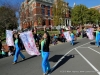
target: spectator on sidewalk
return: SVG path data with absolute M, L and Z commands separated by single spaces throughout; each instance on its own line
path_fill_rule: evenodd
M 57 40 L 58 38 L 56 34 L 55 34 L 53 38 L 53 44 L 56 45 L 57 44 Z
M 83 39 L 84 38 L 85 30 L 84 32 L 84 27 L 82 27 L 81 35 Z
M 1 51 L 2 47 L 2 42 L 0 37 L 0 58 L 2 58 L 2 49 Z
M 15 55 L 14 54 L 14 46 L 9 46 L 9 51 L 8 55 L 11 56 Z

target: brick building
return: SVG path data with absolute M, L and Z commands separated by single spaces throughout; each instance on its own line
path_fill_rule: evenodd
M 39 27 L 43 27 L 45 25 L 47 27 L 49 27 L 53 26 L 53 19 L 52 10 L 53 6 L 52 8 L 54 0 L 26 0 L 21 4 L 20 13 L 20 25 L 22 29 L 31 28 L 34 26 Z M 65 25 L 67 25 L 71 24 L 70 16 L 70 12 L 68 11 L 66 15 Z M 67 5 L 68 7 L 68 3 L 66 3 Z

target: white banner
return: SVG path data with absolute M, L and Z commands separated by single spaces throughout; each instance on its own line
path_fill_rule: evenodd
M 6 30 L 6 42 L 7 46 L 14 46 L 13 37 L 13 31 L 9 30 Z
M 94 38 L 93 34 L 93 30 L 94 29 L 90 28 L 89 29 L 88 28 L 86 32 L 89 39 L 89 40 L 93 40 Z
M 24 45 L 26 50 L 29 55 L 40 55 L 40 54 L 37 48 L 34 40 L 33 35 L 31 31 L 27 31 L 29 32 L 24 32 L 20 34 L 20 37 Z
M 64 31 L 64 35 L 68 42 L 72 41 L 72 39 L 70 35 L 69 31 L 65 32 Z

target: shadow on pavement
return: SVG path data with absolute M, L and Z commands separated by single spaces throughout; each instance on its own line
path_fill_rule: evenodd
M 95 42 L 90 42 L 91 45 L 95 45 Z
M 68 60 L 75 57 L 74 55 L 67 55 L 69 56 L 65 56 L 53 69 L 52 67 L 52 72 L 51 73 L 57 69 L 61 66 L 65 64 Z M 56 55 L 54 56 L 48 60 L 51 62 L 58 62 L 59 60 L 63 55 Z
M 78 44 L 80 42 L 74 42 L 74 45 Z
M 37 57 L 37 55 L 33 56 L 32 56 L 28 58 L 25 58 L 25 59 L 18 62 L 16 63 L 19 63 L 25 61 L 29 59 L 31 59 L 35 57 Z

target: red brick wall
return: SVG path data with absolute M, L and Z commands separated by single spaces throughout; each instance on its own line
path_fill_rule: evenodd
M 38 24 L 38 22 L 36 20 L 34 23 L 34 26 L 37 26 Z
M 51 18 L 51 25 L 53 25 L 53 20 Z
M 41 14 L 41 8 L 36 8 L 36 14 Z
M 45 10 L 45 15 L 47 15 L 47 9 L 48 9 L 46 5 Z
M 33 9 L 33 14 L 36 14 L 36 8 Z
M 49 26 L 49 22 L 47 18 L 45 21 L 46 21 L 46 26 Z
M 41 4 L 40 3 L 35 3 L 29 6 L 31 6 L 35 9 L 32 10 L 32 13 L 33 15 L 32 16 L 34 16 L 34 20 L 33 21 L 34 21 L 34 26 L 37 26 L 37 25 L 42 25 L 42 20 L 45 19 L 45 24 L 46 26 L 49 26 L 49 20 L 48 20 L 48 17 L 50 18 L 52 18 L 53 15 L 52 16 L 53 12 L 52 12 L 52 9 L 53 7 L 52 6 L 50 7 L 50 17 L 49 16 L 45 16 L 45 15 L 48 15 L 48 6 L 45 6 L 45 15 L 42 15 L 41 19 L 42 19 L 41 21 L 41 24 L 38 23 L 38 18 L 36 18 L 36 14 L 39 14 L 40 15 L 41 14 Z M 29 15 L 29 9 L 27 9 L 26 11 L 23 12 L 21 12 L 21 18 L 20 19 L 21 19 L 21 21 L 24 21 L 29 16 L 30 17 Z M 22 27 L 24 29 L 30 26 L 30 25 L 32 25 L 32 21 L 29 21 L 24 23 L 22 22 Z M 50 19 L 50 25 L 53 25 L 53 20 L 52 19 Z M 70 17 L 69 11 L 67 12 L 66 17 Z M 45 5 L 47 5 L 45 4 Z M 36 7 L 38 7 L 36 8 Z M 25 13 L 26 12 L 26 13 Z M 35 14 L 35 15 L 34 14 Z M 46 19 L 45 18 L 46 18 Z
M 36 6 L 39 7 L 40 7 L 40 3 L 36 3 Z
M 66 16 L 66 17 L 70 17 L 70 14 L 68 10 Z

